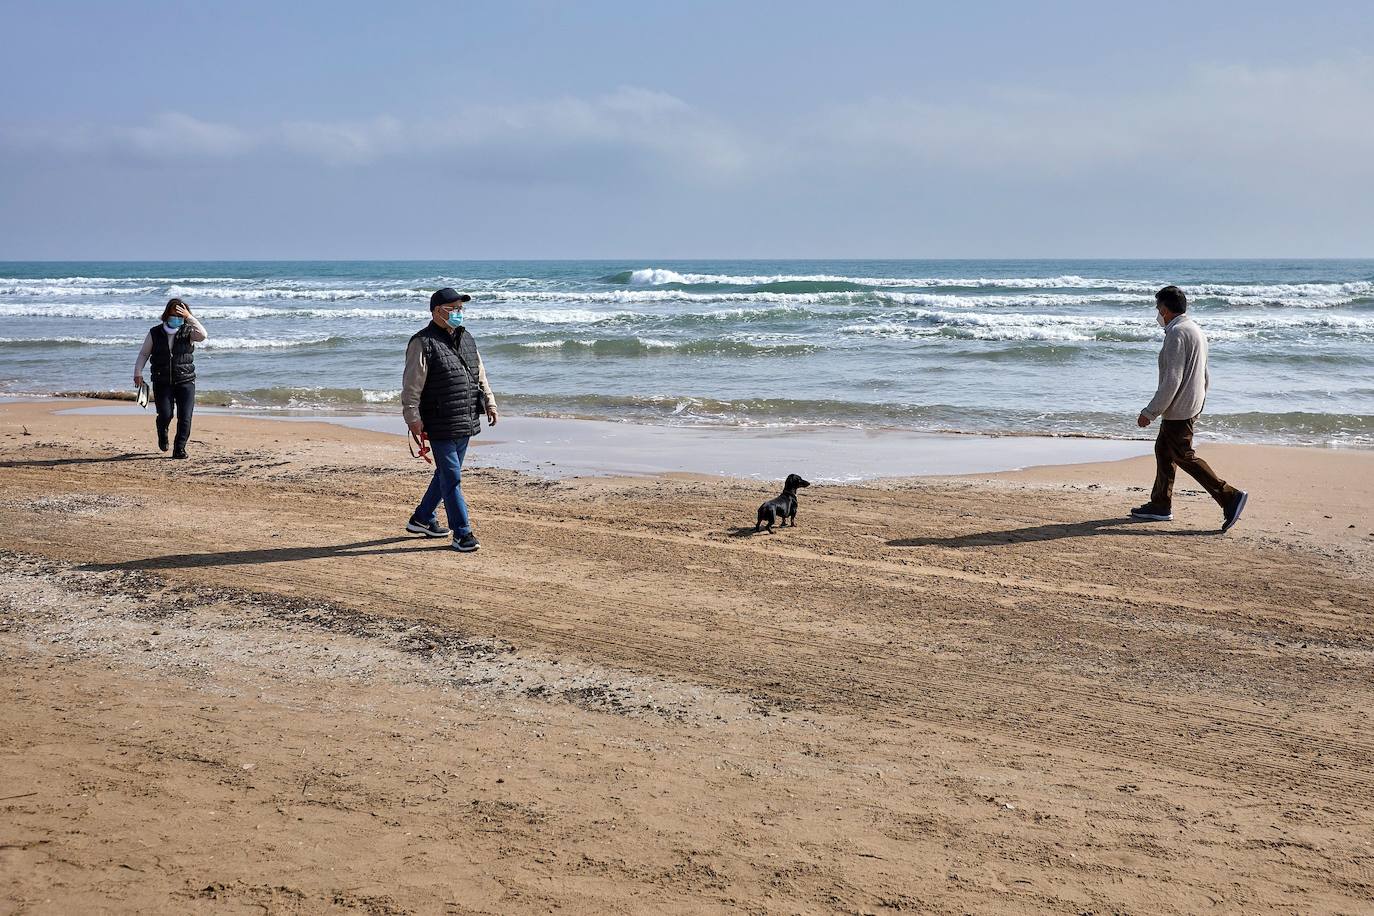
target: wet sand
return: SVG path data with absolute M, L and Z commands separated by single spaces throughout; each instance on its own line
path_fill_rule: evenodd
M 509 416 L 473 440 L 469 466 L 502 468 L 547 477 L 691 474 L 776 481 L 801 468 L 813 482 L 848 483 L 915 476 L 981 473 L 1084 461 L 1105 461 L 1151 453 L 1152 441 L 1137 439 L 971 435 L 900 430 L 821 427 L 744 427 L 664 426 L 597 420 Z M 299 413 L 257 414 L 259 418 L 288 423 L 319 422 L 405 437 L 405 424 L 396 413 L 352 415 Z M 70 408 L 62 413 L 137 416 L 150 423 L 147 411 L 131 406 L 104 405 Z M 251 416 L 243 411 L 219 411 L 239 416 Z
M 771 484 L 687 475 L 563 480 L 486 467 L 465 475 L 483 550 L 467 556 L 399 531 L 427 476 L 388 433 L 200 414 L 188 463 L 155 454 L 149 417 L 55 414 L 75 404 L 0 403 L 0 773 L 0 912 L 667 912 L 1026 913 L 1367 912 L 1374 903 L 1374 676 L 1374 453 L 1209 445 L 1207 459 L 1255 496 L 1240 528 L 1221 537 L 1217 508 L 1183 478 L 1172 525 L 1125 521 L 1149 482 L 1151 459 L 854 486 L 820 485 L 803 492 L 797 529 L 753 536 L 752 514 Z

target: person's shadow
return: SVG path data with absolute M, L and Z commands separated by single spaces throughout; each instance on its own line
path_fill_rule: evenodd
M 386 538 L 344 544 L 309 547 L 300 546 L 250 550 L 179 554 L 128 560 L 115 563 L 93 563 L 78 567 L 81 571 L 99 572 L 161 569 L 181 569 L 217 566 L 254 565 L 303 560 L 333 558 L 350 558 L 370 555 L 397 554 L 442 548 L 447 550 L 447 544 L 427 538 L 408 547 L 384 547 L 399 542 L 415 542 L 415 537 L 394 536 Z
M 886 546 L 899 548 L 934 546 L 956 548 L 995 546 L 1082 537 L 1109 535 L 1146 536 L 1184 535 L 1188 536 L 1212 534 L 1217 532 L 1193 529 L 1179 531 L 1152 527 L 1142 527 L 1148 520 L 1117 516 L 1109 518 L 1075 522 L 1048 524 L 996 531 L 988 531 L 956 536 L 894 539 L 886 542 Z
M 0 468 L 39 467 L 56 467 L 70 465 L 133 461 L 154 461 L 165 460 L 165 456 L 141 453 L 125 453 L 111 456 L 62 458 L 0 461 Z

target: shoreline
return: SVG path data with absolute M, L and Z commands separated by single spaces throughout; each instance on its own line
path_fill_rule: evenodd
M 1153 442 L 1155 427 L 1140 433 L 1131 423 L 1122 422 L 1126 430 L 1118 433 L 1052 429 L 972 428 L 904 426 L 890 423 L 840 423 L 824 421 L 750 422 L 708 421 L 666 422 L 661 418 L 538 410 L 502 415 L 537 420 L 583 421 L 670 429 L 756 433 L 820 432 L 829 431 L 926 436 L 972 437 L 982 439 L 1010 438 L 1120 442 Z M 1196 437 L 1199 442 L 1340 450 L 1374 451 L 1374 438 L 1358 435 L 1346 438 L 1300 433 L 1278 437 L 1271 431 L 1233 432 L 1223 425 L 1234 415 L 1216 415 L 1205 415 Z M 352 403 L 330 406 L 251 405 L 197 401 L 197 411 L 215 411 L 250 417 L 334 420 L 362 417 L 387 417 L 399 414 L 399 403 Z M 129 404 L 136 398 L 131 391 L 74 391 L 0 393 L 0 401 L 94 400 Z M 1222 422 L 1221 428 L 1208 422 L 1208 418 Z
M 738 479 L 780 479 L 801 468 L 813 482 L 848 483 L 1016 470 L 1034 466 L 1117 460 L 1148 452 L 1152 445 L 1132 440 L 1057 439 L 1049 437 L 1000 437 L 826 427 L 790 427 L 778 429 L 667 426 L 598 420 L 508 416 L 473 439 L 468 461 L 474 466 L 492 466 L 556 479 L 581 476 L 617 477 L 689 474 Z M 316 423 L 406 437 L 400 416 L 379 414 L 274 416 L 211 408 L 196 410 L 197 421 L 208 414 L 283 423 Z M 58 410 L 59 415 L 151 416 L 146 410 L 134 407 L 90 406 Z

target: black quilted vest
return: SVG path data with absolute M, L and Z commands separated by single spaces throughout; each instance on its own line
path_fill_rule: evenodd
M 452 439 L 479 434 L 484 405 L 477 379 L 479 360 L 478 350 L 470 333 L 460 326 L 454 335 L 433 322 L 412 337 L 423 345 L 427 364 L 426 380 L 421 393 L 419 411 L 426 434 L 432 439 Z
M 193 356 L 194 344 L 191 339 L 191 326 L 184 323 L 170 339 L 163 324 L 151 328 L 152 348 L 150 364 L 153 384 L 184 384 L 194 382 L 196 377 Z

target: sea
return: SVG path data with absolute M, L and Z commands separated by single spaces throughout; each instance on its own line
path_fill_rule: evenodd
M 10 395 L 131 389 L 135 353 L 169 297 L 184 298 L 210 334 L 197 353 L 198 403 L 254 411 L 329 413 L 398 412 L 405 342 L 428 321 L 427 295 L 447 285 L 472 294 L 466 315 L 504 413 L 666 425 L 888 429 L 973 433 L 1139 437 L 1134 418 L 1153 393 L 1162 331 L 1156 324 L 1152 293 L 1168 283 L 1185 288 L 1191 313 L 1210 338 L 1212 384 L 1200 430 L 1210 437 L 1259 442 L 1374 447 L 1374 260 L 698 260 L 620 261 L 0 262 L 0 393 Z

